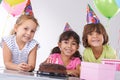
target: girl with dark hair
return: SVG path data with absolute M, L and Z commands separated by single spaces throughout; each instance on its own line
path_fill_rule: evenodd
M 82 58 L 78 50 L 79 49 L 80 39 L 77 33 L 73 31 L 66 31 L 64 32 L 60 35 L 60 36 L 58 44 L 58 46 L 54 48 L 53 49 L 51 52 L 50 56 L 47 58 L 46 63 L 58 64 L 62 65 L 66 67 L 66 70 L 67 74 L 75 76 L 79 76 L 80 74 L 80 66 L 82 59 Z

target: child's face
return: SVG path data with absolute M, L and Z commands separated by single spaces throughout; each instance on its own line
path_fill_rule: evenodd
M 103 35 L 98 33 L 94 31 L 92 32 L 91 33 L 87 35 L 88 43 L 91 47 L 98 47 L 102 46 L 102 45 L 104 41 Z
M 33 39 L 34 35 L 36 31 L 37 26 L 36 23 L 29 19 L 30 20 L 27 20 L 20 25 L 15 27 L 14 30 L 15 28 L 16 36 L 17 40 L 24 42 L 27 42 Z
M 70 57 L 78 50 L 79 46 L 73 38 L 71 37 L 70 39 L 61 41 L 62 42 L 58 44 L 61 51 L 61 54 L 64 54 Z

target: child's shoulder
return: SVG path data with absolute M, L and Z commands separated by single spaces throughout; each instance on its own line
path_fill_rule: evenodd
M 37 42 L 38 44 L 38 41 L 37 40 L 33 38 L 30 42 Z
M 8 35 L 10 36 L 6 36 L 2 37 L 2 38 L 0 42 L 0 46 L 3 47 L 2 41 L 3 42 L 5 42 L 9 48 L 12 48 L 15 42 L 15 38 L 14 40 L 15 36 L 13 35 Z
M 3 41 L 6 42 L 13 42 L 15 37 L 14 35 L 10 35 L 2 37 L 2 43 Z
M 40 45 L 38 41 L 34 39 L 33 39 L 27 43 L 27 47 L 28 45 L 30 49 L 31 47 L 31 49 L 35 47 L 37 44 L 39 49 L 40 47 Z
M 49 55 L 52 57 L 60 57 L 60 53 L 53 53 Z
M 114 50 L 114 48 L 108 44 L 107 44 L 102 47 L 106 50 Z
M 90 48 L 92 47 L 88 47 L 84 49 L 84 53 L 92 52 L 91 51 L 92 49 Z
M 105 53 L 109 53 L 109 55 L 116 54 L 116 52 L 114 48 L 112 46 L 108 45 L 104 45 L 104 51 Z
M 70 60 L 74 60 L 77 61 L 81 59 L 78 57 L 74 57 Z
M 12 39 L 16 36 L 14 35 L 9 35 L 2 37 L 2 39 Z

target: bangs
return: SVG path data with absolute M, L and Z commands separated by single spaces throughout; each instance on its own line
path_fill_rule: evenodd
M 68 40 L 72 38 L 76 41 L 77 44 L 81 43 L 80 42 L 79 36 L 74 32 L 72 31 L 66 31 L 68 32 L 64 32 L 60 37 L 59 42 L 63 41 L 64 40 Z
M 104 30 L 103 32 L 103 28 L 102 30 L 100 26 L 90 26 L 86 29 L 89 29 L 85 31 L 88 31 L 85 33 L 89 34 L 93 32 L 96 32 L 100 34 L 103 34 Z
M 95 32 L 100 33 L 98 34 L 103 34 L 103 30 L 101 30 L 98 26 L 95 30 Z
M 67 35 L 65 36 L 63 36 L 61 40 L 61 41 L 64 40 L 70 40 L 68 39 L 73 38 L 73 36 Z

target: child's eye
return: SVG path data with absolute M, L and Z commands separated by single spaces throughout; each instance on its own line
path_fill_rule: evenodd
M 24 28 L 24 30 L 28 30 L 28 28 Z
M 68 42 L 69 41 L 65 41 L 63 42 L 67 44 Z
M 71 44 L 73 45 L 77 45 L 77 43 L 75 42 L 73 43 Z
M 67 44 L 69 42 L 67 40 L 63 40 L 63 43 Z
M 92 33 L 88 33 L 88 35 L 92 35 Z
M 31 32 L 35 33 L 35 31 L 33 29 Z
M 102 33 L 97 33 L 99 35 Z

